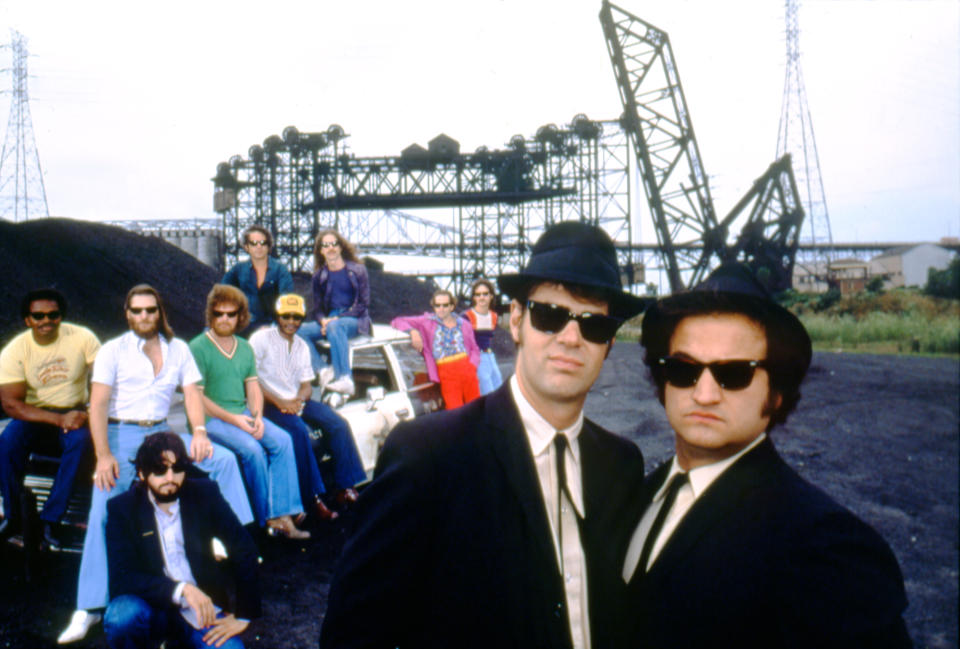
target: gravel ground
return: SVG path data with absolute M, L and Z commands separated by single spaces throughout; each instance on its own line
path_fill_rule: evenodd
M 960 366 L 953 359 L 817 353 L 799 409 L 784 428 L 774 431 L 774 441 L 790 464 L 876 528 L 887 538 L 902 565 L 910 604 L 905 616 L 916 647 L 958 647 L 958 405 Z M 279 648 L 316 646 L 333 566 L 345 538 L 344 522 L 313 529 L 314 539 L 302 545 L 270 540 L 263 545 L 262 577 L 265 613 L 247 647 Z M 73 555 L 44 555 L 29 583 L 25 578 L 22 551 L 8 545 L 0 549 L 0 560 L 6 583 L 0 594 L 0 647 L 34 648 L 51 647 L 71 614 L 79 556 Z M 671 455 L 671 435 L 663 413 L 641 368 L 637 345 L 617 344 L 587 402 L 587 412 L 595 421 L 639 443 L 651 469 Z M 77 649 L 106 647 L 99 626 Z

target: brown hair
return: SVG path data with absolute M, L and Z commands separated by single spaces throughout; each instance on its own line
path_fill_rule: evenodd
M 220 304 L 226 302 L 231 302 L 237 305 L 239 312 L 237 322 L 236 332 L 243 331 L 249 323 L 250 318 L 247 298 L 241 290 L 233 286 L 221 284 L 215 284 L 207 296 L 206 307 L 206 323 L 208 327 L 212 326 L 214 319 L 213 312 L 215 307 Z
M 150 285 L 145 283 L 136 285 L 129 290 L 126 296 L 124 306 L 124 311 L 128 310 L 133 297 L 139 295 L 149 295 L 155 298 L 159 311 L 159 330 L 169 342 L 174 338 L 174 332 L 168 321 L 162 298 L 156 289 Z
M 431 297 L 430 302 L 431 307 L 434 307 L 436 297 L 444 295 L 448 297 L 453 307 L 456 308 L 457 304 L 457 300 L 451 291 L 444 289 L 439 289 L 434 292 Z
M 244 246 L 249 245 L 249 235 L 254 232 L 261 233 L 265 238 L 268 249 L 272 250 L 273 246 L 273 241 L 272 236 L 268 229 L 263 226 L 258 225 L 254 225 L 245 229 L 242 235 L 242 241 Z
M 485 286 L 491 294 L 491 301 L 490 305 L 492 310 L 496 310 L 495 308 L 498 302 L 495 288 L 493 284 L 490 280 L 483 278 L 479 278 L 471 284 L 469 296 L 471 304 L 474 304 L 475 293 L 478 287 Z
M 330 235 L 334 236 L 341 249 L 341 255 L 344 260 L 359 263 L 355 247 L 334 229 L 327 229 L 320 232 L 316 237 L 313 249 L 314 261 L 314 271 L 316 272 L 322 269 L 326 264 L 325 260 L 322 254 L 322 243 L 323 237 Z

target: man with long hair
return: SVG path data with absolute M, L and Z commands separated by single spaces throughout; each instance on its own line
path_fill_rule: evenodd
M 125 300 L 124 310 L 129 328 L 128 332 L 105 343 L 97 355 L 93 370 L 90 401 L 90 428 L 97 460 L 91 506 L 78 579 L 77 608 L 68 627 L 57 640 L 62 644 L 80 640 L 101 617 L 95 611 L 107 605 L 108 576 L 105 532 L 107 501 L 126 490 L 136 477 L 130 462 L 146 435 L 170 428 L 166 421 L 176 387 L 182 388 L 187 418 L 193 434 L 181 433 L 197 466 L 215 480 L 240 521 L 245 524 L 253 522 L 253 517 L 235 456 L 227 449 L 212 443 L 207 434 L 204 420 L 200 373 L 186 343 L 176 338 L 167 320 L 163 302 L 158 292 L 150 285 L 140 284 L 130 289 Z
M 202 401 L 210 438 L 235 452 L 239 457 L 256 518 L 260 525 L 289 538 L 300 539 L 309 538 L 309 533 L 295 527 L 292 517 L 304 513 L 298 489 L 298 477 L 292 440 L 284 431 L 263 417 L 263 395 L 258 382 L 254 353 L 249 342 L 235 335 L 250 321 L 246 298 L 240 290 L 232 286 L 217 284 L 211 289 L 206 301 L 206 320 L 208 328 L 189 343 L 201 375 Z
M 325 230 L 318 235 L 314 247 L 315 272 L 312 279 L 313 307 L 310 316 L 301 327 L 298 335 L 307 341 L 313 366 L 323 386 L 349 396 L 354 393 L 355 388 L 349 363 L 349 339 L 359 335 L 369 335 L 372 327 L 369 314 L 370 294 L 368 274 L 363 264 L 359 262 L 354 247 L 335 230 Z M 316 348 L 316 343 L 324 338 L 329 341 L 332 367 L 328 368 L 325 361 Z

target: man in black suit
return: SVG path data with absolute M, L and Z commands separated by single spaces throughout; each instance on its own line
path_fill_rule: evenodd
M 601 229 L 577 222 L 564 222 L 547 229 L 535 245 L 524 271 L 498 277 L 500 288 L 512 298 L 509 325 L 518 349 L 514 376 L 497 391 L 454 410 L 433 414 L 399 426 L 390 434 L 378 462 L 374 480 L 358 500 L 355 526 L 333 578 L 320 644 L 324 649 L 381 647 L 598 648 L 608 646 L 609 582 L 619 578 L 620 563 L 607 543 L 621 509 L 642 482 L 643 464 L 639 448 L 582 418 L 582 405 L 602 366 L 619 324 L 643 310 L 643 301 L 622 291 L 613 243 Z
M 106 535 L 108 553 L 110 601 L 104 619 L 104 629 L 110 648 L 154 647 L 166 637 L 196 649 L 212 646 L 243 649 L 239 635 L 247 628 L 250 619 L 260 615 L 256 546 L 212 480 L 185 478 L 191 463 L 182 439 L 172 432 L 158 432 L 145 437 L 134 462 L 139 478 L 129 490 L 109 501 Z M 214 555 L 215 538 L 226 548 L 236 584 L 236 614 L 223 612 L 228 602 L 222 585 L 224 577 Z
M 623 646 L 674 649 L 726 646 L 742 648 L 910 647 L 902 616 L 906 603 L 902 576 L 891 549 L 873 529 L 802 478 L 780 458 L 768 434 L 775 425 L 784 422 L 800 397 L 799 387 L 811 361 L 811 342 L 799 319 L 773 301 L 751 272 L 740 264 L 723 265 L 695 290 L 661 300 L 645 314 L 642 338 L 646 359 L 675 435 L 676 456 L 650 475 L 638 504 L 632 538 L 627 533 L 623 578 L 628 584 L 624 622 L 630 629 Z

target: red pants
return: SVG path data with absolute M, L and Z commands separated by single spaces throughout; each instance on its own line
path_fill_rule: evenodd
M 476 368 L 466 356 L 456 360 L 438 363 L 437 367 L 441 393 L 444 400 L 446 409 L 456 408 L 479 397 L 480 393 Z

